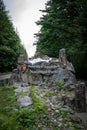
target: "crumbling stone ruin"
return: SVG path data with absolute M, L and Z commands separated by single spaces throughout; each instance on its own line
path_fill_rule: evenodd
M 49 56 L 37 57 L 33 58 L 28 61 L 26 58 L 26 61 L 24 56 L 24 62 L 23 60 L 23 56 L 20 56 L 18 59 L 18 68 L 19 72 L 18 77 L 20 81 L 20 78 L 23 82 L 27 82 L 28 83 L 37 85 L 39 84 L 43 84 L 44 82 L 48 83 L 46 82 L 54 83 L 58 81 L 64 81 L 65 84 L 71 84 L 75 83 L 76 80 L 75 75 L 75 71 L 73 66 L 72 63 L 68 62 L 66 58 L 66 56 L 65 49 L 61 49 L 59 53 L 59 59 L 56 58 L 56 59 L 48 57 Z

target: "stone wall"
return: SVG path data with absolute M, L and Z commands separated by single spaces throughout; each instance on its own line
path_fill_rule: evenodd
M 75 73 L 74 69 L 71 63 L 67 62 L 67 63 L 66 67 L 62 62 L 58 61 L 58 59 L 56 59 L 54 60 L 49 58 L 49 60 L 44 60 L 43 62 L 41 58 L 41 61 L 37 62 L 36 62 L 32 64 L 29 64 L 33 62 L 31 61 L 29 61 L 28 68 L 29 73 L 27 74 L 29 74 L 28 79 L 29 82 L 34 84 L 38 84 L 39 82 L 39 84 L 45 82 L 51 82 L 53 83 L 57 81 L 63 81 L 68 84 L 76 83 L 74 82 L 76 81 L 75 77 L 74 73 Z M 36 60 L 38 61 L 38 59 Z
M 44 83 L 44 82 L 53 83 L 60 81 L 64 81 L 65 84 L 71 84 L 75 83 L 76 80 L 75 75 L 75 71 L 73 66 L 72 63 L 68 62 L 66 58 L 66 56 L 65 49 L 61 49 L 59 53 L 59 59 L 51 58 L 47 56 L 43 56 L 40 58 L 39 56 L 31 59 L 29 61 L 25 61 L 25 59 L 23 64 L 23 60 L 23 55 L 22 58 L 18 58 L 21 59 L 22 59 L 17 62 L 19 63 L 18 66 L 19 74 L 18 74 L 21 79 L 23 82 L 27 82 L 31 84 L 36 84 L 36 85 Z M 21 70 L 21 65 L 26 65 L 25 70 Z

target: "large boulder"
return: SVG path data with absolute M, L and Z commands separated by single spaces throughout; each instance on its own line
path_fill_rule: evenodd
M 53 80 L 56 81 L 64 81 L 68 86 L 68 84 L 72 84 L 76 82 L 75 75 L 70 71 L 66 68 L 60 68 L 57 70 L 57 74 L 54 74 L 53 76 Z
M 19 104 L 20 105 L 23 107 L 32 105 L 32 103 L 33 103 L 31 98 L 27 96 L 21 96 L 19 97 L 18 97 L 17 101 Z

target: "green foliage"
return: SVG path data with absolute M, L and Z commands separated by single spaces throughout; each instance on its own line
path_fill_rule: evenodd
M 22 90 L 17 94 L 20 96 L 26 96 L 27 94 L 22 91 L 24 90 Z
M 3 130 L 13 130 L 11 129 L 16 130 L 18 130 L 19 125 L 17 121 L 18 116 L 18 112 L 16 111 L 15 110 L 15 106 L 17 110 L 18 109 L 18 105 L 16 103 L 16 99 L 14 95 L 14 86 L 10 86 L 6 85 L 5 86 L 1 87 L 3 86 L 0 86 L 0 100 L 1 98 L 0 103 L 0 129 Z
M 34 107 L 37 112 L 42 111 L 44 112 L 45 108 L 45 103 L 43 99 L 39 96 L 37 92 L 38 92 L 38 87 L 36 85 L 35 87 L 31 87 L 30 92 L 30 96 L 31 96 L 34 103 Z
M 57 109 L 51 109 L 51 111 L 48 111 L 49 107 L 47 110 L 44 106 L 43 108 L 42 101 L 44 105 L 44 102 L 42 98 L 41 99 L 38 87 L 31 87 L 30 94 L 33 100 L 34 106 L 28 107 L 21 107 L 17 105 L 15 95 L 14 97 L 14 92 L 15 86 L 11 86 L 5 85 L 4 87 L 0 86 L 0 120 L 0 129 L 3 130 L 40 130 L 38 129 L 42 130 L 48 128 L 50 129 L 51 127 L 53 130 L 64 129 L 77 130 L 79 129 L 79 125 L 69 117 L 69 111 L 63 108 L 59 105 L 61 107 L 54 107 Z M 50 92 L 49 90 L 48 94 Z M 59 120 L 60 118 L 61 122 Z M 67 124 L 66 126 L 64 125 Z M 60 94 L 60 91 L 59 92 Z M 46 98 L 47 100 L 47 97 Z M 35 98 L 37 99 L 34 99 Z
M 87 59 L 86 61 L 87 53 L 87 16 L 87 1 L 76 0 L 70 1 L 72 0 L 65 0 L 67 1 L 61 0 L 50 0 L 46 2 L 45 10 L 40 10 L 44 13 L 43 14 L 39 21 L 36 22 L 36 24 L 41 26 L 41 27 L 40 31 L 36 34 L 37 42 L 35 43 L 37 46 L 37 52 L 39 52 L 47 55 L 53 57 L 58 57 L 59 51 L 61 48 L 65 48 L 67 53 L 67 57 L 70 62 L 71 60 L 74 65 L 77 73 L 77 74 L 81 76 L 83 73 L 83 77 L 85 75 L 87 75 Z
M 17 59 L 20 54 L 22 54 L 27 55 L 26 51 L 24 47 L 21 43 L 21 41 L 19 37 L 17 32 L 15 30 L 12 23 L 10 16 L 9 17 L 7 10 L 6 12 L 4 4 L 2 0 L 0 0 L 0 68 L 1 72 L 8 71 L 12 69 L 13 66 L 14 68 L 17 64 Z
M 1 114 L 1 116 L 4 121 L 1 125 L 1 127 L 0 125 L 1 130 L 13 130 L 11 129 L 16 130 L 18 130 L 18 127 L 19 125 L 17 121 L 16 122 L 17 118 L 17 114 L 15 113 L 10 113 L 13 115 L 8 115 L 8 117 L 6 116 L 2 116 Z
M 38 93 L 38 87 L 37 86 L 33 87 L 33 85 L 30 89 L 30 95 L 32 98 L 34 106 L 33 108 L 21 108 L 19 113 L 19 117 L 18 120 L 20 123 L 21 128 L 25 129 L 25 130 L 29 129 L 29 130 L 33 129 L 31 130 L 38 130 L 38 127 L 39 117 L 44 115 L 45 111 L 45 104 L 43 100 L 44 99 L 40 99 L 42 98 L 38 95 L 37 91 Z
M 50 97 L 54 94 L 53 93 L 51 90 L 47 90 L 45 93 L 45 96 Z
M 64 85 L 65 84 L 64 81 L 57 81 L 55 82 L 56 86 L 59 86 L 57 87 L 62 88 Z
M 30 129 L 35 130 L 37 129 L 35 129 L 37 120 L 37 114 L 35 110 L 36 109 L 30 108 L 21 108 L 20 111 L 19 116 L 19 120 L 21 126 L 23 126 L 21 127 L 25 129 L 28 128 L 30 130 Z
M 68 114 L 68 111 L 64 110 L 66 109 L 60 108 L 59 111 L 60 114 L 64 114 L 62 115 L 65 116 Z

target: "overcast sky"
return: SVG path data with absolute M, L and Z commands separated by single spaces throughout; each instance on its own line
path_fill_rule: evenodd
M 34 45 L 33 47 L 34 40 L 35 42 L 34 33 L 37 33 L 39 30 L 39 26 L 38 26 L 34 23 L 39 20 L 42 15 L 42 13 L 38 10 L 46 8 L 45 7 L 45 2 L 46 4 L 47 0 L 4 0 L 5 6 L 6 4 L 6 9 L 9 10 L 10 14 L 9 12 L 10 16 L 11 14 L 13 25 L 14 23 L 15 29 L 16 27 L 19 33 L 19 35 L 22 41 L 22 43 L 25 47 L 27 51 L 29 57 L 33 55 L 34 55 L 36 49 Z

